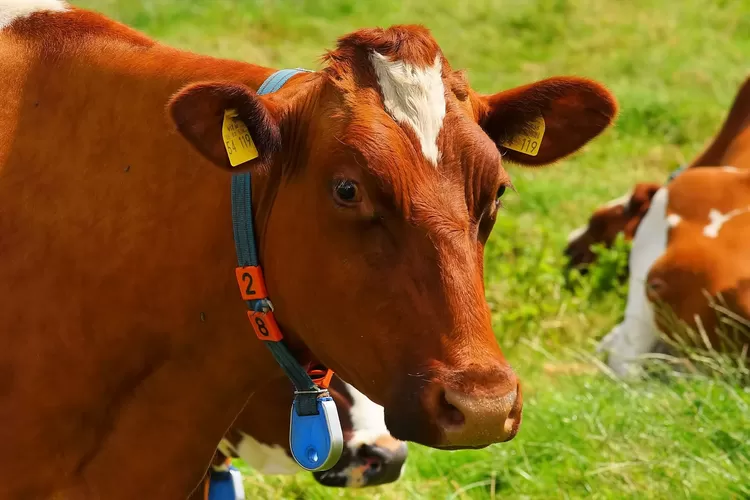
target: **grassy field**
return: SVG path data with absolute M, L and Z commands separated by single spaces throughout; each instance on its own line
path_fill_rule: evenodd
M 518 498 L 750 498 L 750 393 L 724 376 L 668 376 L 625 384 L 588 369 L 595 367 L 593 344 L 621 318 L 625 290 L 612 285 L 612 265 L 572 289 L 564 284 L 561 253 L 568 231 L 583 223 L 594 206 L 625 192 L 637 181 L 663 181 L 670 170 L 693 157 L 720 125 L 737 88 L 750 69 L 750 0 L 468 0 L 317 0 L 240 1 L 236 0 L 85 0 L 77 3 L 106 13 L 165 42 L 187 49 L 279 67 L 318 67 L 318 57 L 341 35 L 364 26 L 418 22 L 430 27 L 454 67 L 467 69 L 473 86 L 483 92 L 496 91 L 552 75 L 571 74 L 592 77 L 608 85 L 622 106 L 617 125 L 570 160 L 544 170 L 509 169 L 518 191 L 505 196 L 506 207 L 489 243 L 486 262 L 488 291 L 500 343 L 525 384 L 525 413 L 521 432 L 514 441 L 479 451 L 443 452 L 412 445 L 405 477 L 396 484 L 356 492 L 318 487 L 308 473 L 289 478 L 265 477 L 245 468 L 248 498 Z M 575 361 L 582 370 L 567 374 L 554 368 Z

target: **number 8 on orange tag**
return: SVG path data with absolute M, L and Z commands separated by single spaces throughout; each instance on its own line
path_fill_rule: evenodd
M 280 330 L 273 314 L 271 311 L 265 313 L 261 312 L 248 311 L 248 317 L 252 327 L 256 335 L 260 340 L 277 342 L 282 340 L 283 336 Z

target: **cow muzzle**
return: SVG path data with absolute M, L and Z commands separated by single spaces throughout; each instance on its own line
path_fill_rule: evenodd
M 518 433 L 522 415 L 522 391 L 516 375 L 507 367 L 504 369 L 493 371 L 491 379 L 486 377 L 486 372 L 479 377 L 471 373 L 463 374 L 459 379 L 462 383 L 432 384 L 425 393 L 427 409 L 440 432 L 441 437 L 436 447 L 446 449 L 471 448 L 480 448 L 494 443 L 509 441 Z M 479 378 L 483 379 L 484 383 L 478 383 Z
M 337 465 L 328 471 L 312 473 L 316 480 L 324 486 L 337 487 L 363 487 L 380 485 L 390 483 L 399 479 L 403 472 L 408 452 L 406 443 L 389 436 L 383 436 L 371 444 L 366 443 L 354 448 L 346 447 L 342 456 Z

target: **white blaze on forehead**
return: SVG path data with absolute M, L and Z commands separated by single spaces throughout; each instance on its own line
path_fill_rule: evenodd
M 349 384 L 345 383 L 346 388 L 349 393 L 353 403 L 350 410 L 350 415 L 353 431 L 353 437 L 346 443 L 353 452 L 363 444 L 374 444 L 377 439 L 381 437 L 390 435 L 385 424 L 383 407 L 373 402 L 363 394 Z
M 736 167 L 732 166 L 725 166 L 721 167 L 723 171 L 733 173 L 739 173 L 740 171 L 741 170 Z
M 666 251 L 669 226 L 666 210 L 668 202 L 668 188 L 662 188 L 654 195 L 649 209 L 635 233 L 629 260 L 630 273 L 629 277 L 627 302 L 623 321 L 611 330 L 602 340 L 596 350 L 608 352 L 608 365 L 617 375 L 624 376 L 630 373 L 639 357 L 649 352 L 655 345 L 659 336 L 652 307 L 646 295 L 646 279 L 653 264 Z
M 437 165 L 439 155 L 437 140 L 446 112 L 445 92 L 442 78 L 440 54 L 436 55 L 434 63 L 430 66 L 422 68 L 400 60 L 393 60 L 373 50 L 370 57 L 382 92 L 386 111 L 400 124 L 408 124 L 418 137 L 423 154 L 433 165 Z
M 288 475 L 295 474 L 303 470 L 288 454 L 285 449 L 277 445 L 272 446 L 260 443 L 250 435 L 240 432 L 241 439 L 236 446 L 229 445 L 234 452 L 244 461 L 254 469 L 264 474 L 269 474 Z
M 48 11 L 63 12 L 68 8 L 65 2 L 58 0 L 0 0 L 0 30 L 8 26 L 18 19 L 24 18 L 38 12 Z
M 725 214 L 723 214 L 717 210 L 711 209 L 708 214 L 709 222 L 704 228 L 703 231 L 704 236 L 711 238 L 717 238 L 722 226 L 731 219 L 739 215 L 750 212 L 750 206 L 745 208 L 735 209 Z

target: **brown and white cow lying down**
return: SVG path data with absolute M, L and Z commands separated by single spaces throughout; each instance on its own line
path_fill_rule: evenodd
M 657 192 L 634 237 L 630 258 L 629 290 L 624 318 L 600 343 L 598 350 L 608 352 L 608 364 L 617 375 L 626 375 L 637 368 L 638 358 L 656 349 L 660 343 L 660 332 L 688 343 L 695 337 L 690 337 L 676 319 L 695 331 L 703 329 L 712 347 L 720 351 L 748 348 L 750 337 L 734 339 L 735 345 L 730 344 L 718 329 L 717 314 L 704 293 L 714 297 L 720 294 L 729 311 L 750 320 L 750 168 L 742 169 L 731 167 L 695 167 L 687 170 Z M 669 313 L 659 314 L 660 307 L 668 308 Z M 695 347 L 702 347 L 700 340 Z
M 594 260 L 589 247 L 592 243 L 610 244 L 620 229 L 633 240 L 629 263 L 629 291 L 624 320 L 601 341 L 598 350 L 608 352 L 608 364 L 617 374 L 624 375 L 637 367 L 637 358 L 657 349 L 660 330 L 671 336 L 680 336 L 683 342 L 691 340 L 682 327 L 675 326 L 671 312 L 691 329 L 704 329 L 712 345 L 719 349 L 742 349 L 747 338 L 732 346 L 726 345 L 723 336 L 716 333 L 717 315 L 704 294 L 721 295 L 733 313 L 750 319 L 750 295 L 748 269 L 750 244 L 745 237 L 750 221 L 746 214 L 750 207 L 750 77 L 740 87 L 724 124 L 706 149 L 671 182 L 662 187 L 654 184 L 638 184 L 633 195 L 596 210 L 587 227 L 572 236 L 566 252 L 576 265 Z M 655 304 L 671 310 L 669 325 L 661 315 L 655 320 Z
M 236 261 L 231 222 L 230 172 L 253 172 L 254 223 L 266 285 L 287 343 L 300 363 L 323 363 L 384 408 L 385 422 L 394 437 L 444 449 L 476 448 L 514 438 L 521 422 L 522 396 L 519 381 L 498 346 L 484 294 L 483 251 L 509 180 L 503 160 L 529 165 L 550 164 L 574 152 L 608 127 L 617 111 L 613 96 L 599 84 L 583 78 L 558 77 L 489 95 L 475 93 L 461 72 L 453 71 L 430 33 L 419 25 L 360 30 L 341 38 L 320 71 L 296 75 L 278 92 L 260 97 L 254 92 L 274 69 L 175 50 L 98 14 L 74 8 L 56 0 L 3 0 L 0 5 L 0 300 L 0 388 L 0 444 L 14 454 L 0 454 L 0 483 L 9 498 L 184 498 L 196 487 L 220 440 L 248 398 L 282 373 L 272 357 L 251 332 L 234 275 Z M 221 137 L 222 115 L 231 108 L 248 129 L 260 156 L 232 170 Z M 146 458 L 159 449 L 159 467 Z
M 595 210 L 586 224 L 572 231 L 568 237 L 568 243 L 564 251 L 570 267 L 583 270 L 597 258 L 590 247 L 596 244 L 600 244 L 608 248 L 613 244 L 618 234 L 622 232 L 626 241 L 632 241 L 636 230 L 649 208 L 653 195 L 664 185 L 660 183 L 638 183 L 631 192 L 610 201 Z M 740 86 L 727 116 L 719 131 L 702 153 L 686 166 L 685 169 L 704 166 L 729 165 L 739 168 L 750 168 L 750 76 Z
M 407 455 L 406 443 L 393 438 L 386 429 L 382 407 L 374 403 L 353 387 L 334 375 L 329 390 L 336 404 L 344 435 L 345 446 L 341 457 L 333 469 L 312 474 L 321 485 L 339 487 L 360 487 L 380 485 L 398 480 L 403 472 Z M 230 430 L 220 444 L 211 466 L 223 470 L 227 457 L 240 458 L 258 472 L 265 474 L 295 474 L 302 470 L 292 458 L 289 449 L 289 401 L 292 396 L 292 387 L 286 378 L 279 378 L 268 384 L 252 397 L 233 423 Z M 190 499 L 203 499 L 203 489 L 197 488 Z

